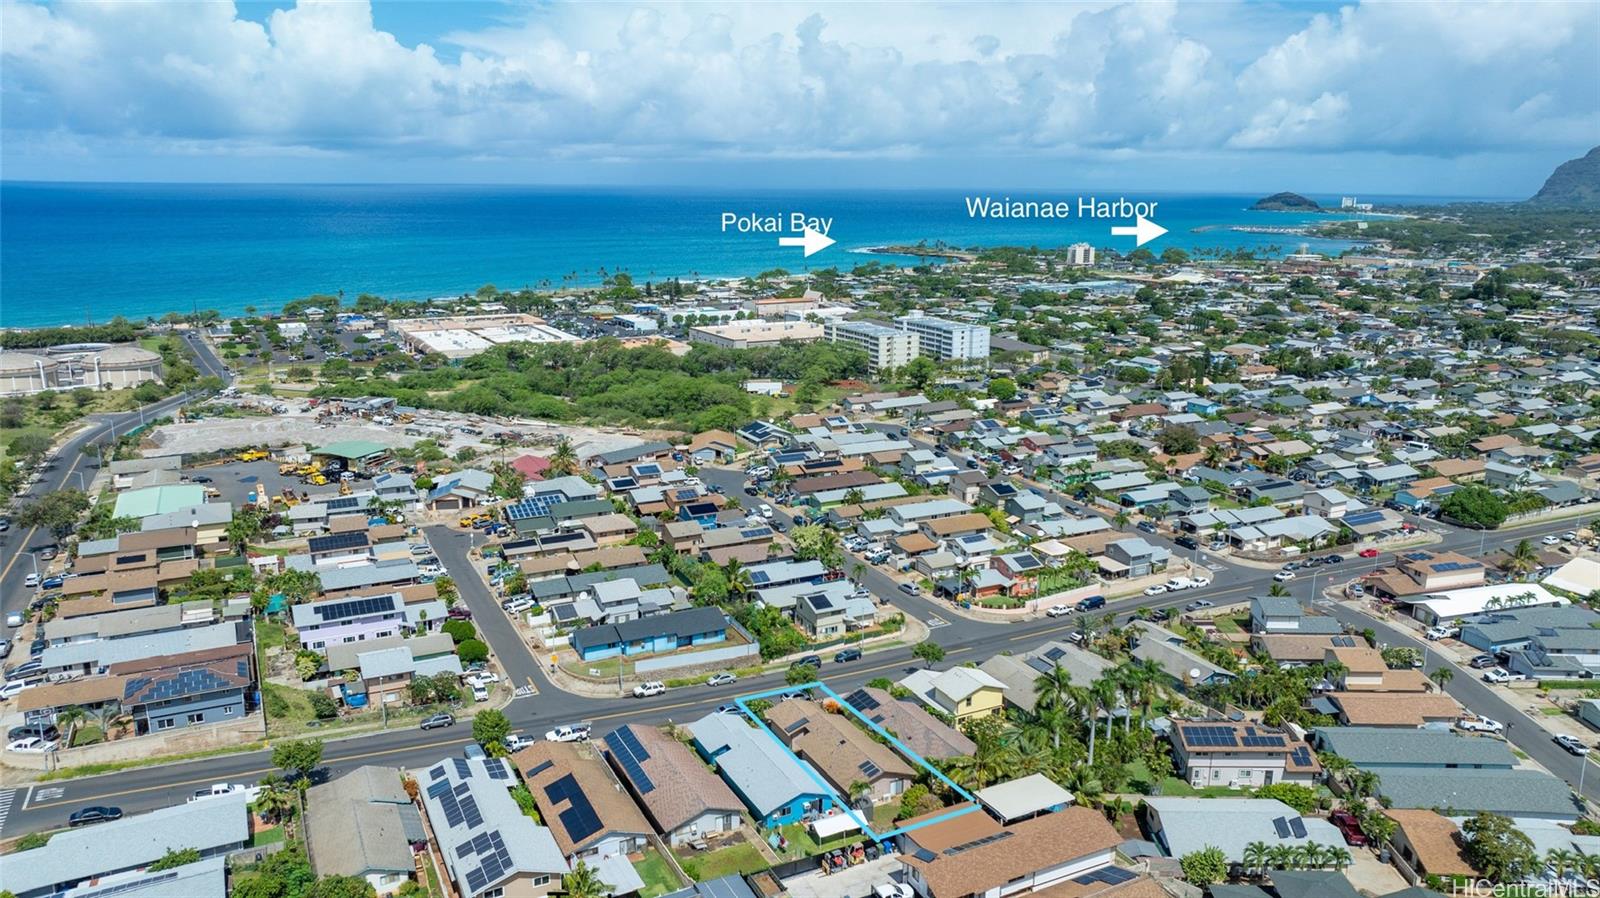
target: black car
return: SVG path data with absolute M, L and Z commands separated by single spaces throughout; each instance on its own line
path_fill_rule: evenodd
M 446 713 L 439 713 L 430 716 L 422 721 L 420 728 L 426 730 L 449 727 L 453 725 L 455 721 L 453 715 Z
M 1323 559 L 1326 564 L 1337 564 L 1341 563 L 1345 560 L 1344 556 L 1337 554 L 1330 554 Z
M 791 667 L 810 666 L 817 668 L 821 667 L 823 663 L 822 658 L 818 655 L 812 654 L 798 659 L 790 665 Z
M 1092 610 L 1106 606 L 1106 600 L 1104 596 L 1097 595 L 1085 598 L 1076 603 L 1075 608 L 1080 612 Z
M 38 738 L 48 741 L 59 741 L 59 731 L 54 725 L 34 723 L 11 728 L 7 734 L 7 742 L 13 742 L 21 739 L 32 738 Z
M 121 808 L 104 806 L 92 806 L 81 809 L 69 816 L 69 826 L 75 827 L 97 823 L 114 821 L 122 818 L 123 814 Z
M 208 484 L 214 482 L 211 477 L 204 475 L 194 475 L 189 478 L 191 483 L 200 484 Z
M 862 657 L 862 653 L 860 649 L 856 648 L 848 648 L 837 652 L 834 656 L 835 663 L 843 663 L 858 660 Z
M 1175 544 L 1186 549 L 1195 550 L 1199 548 L 1198 540 L 1190 536 L 1181 536 L 1174 540 Z

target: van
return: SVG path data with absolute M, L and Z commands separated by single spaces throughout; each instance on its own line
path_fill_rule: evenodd
M 505 610 L 510 614 L 519 614 L 533 607 L 535 601 L 530 597 L 525 596 L 509 600 L 505 605 Z
M 1076 609 L 1081 612 L 1088 611 L 1104 607 L 1106 604 L 1106 599 L 1102 594 L 1085 598 L 1076 603 Z

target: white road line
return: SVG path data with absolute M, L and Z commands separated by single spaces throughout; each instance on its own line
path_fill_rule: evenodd
M 11 807 L 16 795 L 16 790 L 5 790 L 0 792 L 0 833 L 3 833 L 4 829 Z

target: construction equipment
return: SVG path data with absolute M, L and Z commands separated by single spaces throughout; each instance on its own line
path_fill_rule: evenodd
M 352 491 L 351 482 L 347 480 L 341 480 L 339 488 L 339 495 L 344 496 L 350 495 Z
M 305 477 L 305 482 L 311 485 L 318 486 L 326 485 L 328 482 L 328 478 L 318 471 Z
M 278 467 L 278 472 L 280 476 L 287 476 L 299 473 L 300 465 L 294 462 L 283 462 Z
M 252 449 L 241 452 L 236 457 L 239 462 L 250 462 L 262 460 L 268 458 L 268 452 L 261 449 Z

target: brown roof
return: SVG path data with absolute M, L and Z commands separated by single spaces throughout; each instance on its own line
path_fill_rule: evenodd
M 691 452 L 714 446 L 724 446 L 730 449 L 737 448 L 736 436 L 724 430 L 711 430 L 695 435 L 687 445 Z
M 1454 478 L 1483 472 L 1486 468 L 1486 460 L 1473 458 L 1475 459 L 1437 459 L 1428 463 L 1438 475 Z
M 1097 532 L 1059 539 L 1057 541 L 1086 555 L 1095 556 L 1103 554 L 1108 544 L 1119 539 L 1126 538 L 1127 534 L 1112 530 Z
M 1515 437 L 1508 434 L 1499 434 L 1481 438 L 1471 443 L 1471 447 L 1478 452 L 1488 452 L 1496 449 L 1520 445 L 1520 441 Z
M 995 889 L 1015 879 L 1073 860 L 1109 851 L 1122 841 L 1122 837 L 1097 811 L 1077 806 L 1027 820 L 1003 829 L 1010 835 L 957 851 L 963 843 L 952 845 L 953 855 L 940 850 L 931 861 L 912 855 L 901 855 L 902 863 L 915 868 L 925 880 L 931 898 L 954 898 Z M 935 824 L 918 831 L 919 835 L 941 825 Z
M 131 609 L 152 607 L 156 605 L 156 598 L 148 598 L 135 601 L 114 602 L 109 593 L 85 598 L 64 600 L 58 604 L 56 617 L 65 619 Z
M 327 526 L 330 533 L 342 533 L 366 531 L 368 527 L 367 518 L 352 514 L 332 517 L 328 522 Z
M 1349 692 L 1421 693 L 1429 691 L 1432 683 L 1421 670 L 1407 669 L 1405 670 L 1388 670 L 1384 672 L 1381 683 L 1377 685 L 1355 684 L 1347 683 L 1345 687 Z
M 1037 891 L 1029 893 L 1028 898 L 1171 898 L 1170 894 L 1155 880 L 1148 877 L 1141 877 L 1110 886 L 1102 882 L 1079 883 L 1076 879 L 1066 880 Z
M 193 546 L 197 538 L 196 529 L 191 527 L 182 527 L 125 533 L 118 538 L 118 551 L 126 551 Z
M 636 545 L 617 545 L 575 553 L 573 559 L 580 570 L 598 564 L 603 569 L 638 566 L 647 562 L 643 548 Z
M 1001 832 L 1005 827 L 986 812 L 967 813 L 954 817 L 947 817 L 951 813 L 975 807 L 972 802 L 966 801 L 919 816 L 900 821 L 900 826 L 913 831 L 907 835 L 919 847 L 936 853 L 955 846 Z M 947 818 L 935 823 L 929 822 L 938 818 Z
M 780 738 L 786 741 L 794 751 L 812 764 L 842 792 L 848 792 L 851 783 L 857 780 L 875 782 L 882 778 L 911 778 L 916 773 L 909 763 L 838 713 L 831 713 L 815 702 L 800 700 L 789 700 L 775 705 L 767 713 L 768 720 L 781 729 Z M 861 769 L 862 764 L 869 761 L 880 769 L 880 774 L 868 777 Z
M 114 664 L 107 669 L 111 675 L 128 675 L 164 669 L 197 665 L 238 658 L 250 658 L 255 653 L 250 642 L 245 642 L 234 645 L 186 653 L 159 656 Z
M 594 745 L 583 743 L 562 743 L 541 741 L 512 755 L 512 761 L 523 774 L 544 821 L 564 854 L 569 856 L 611 833 L 635 833 L 646 835 L 653 831 L 626 792 L 619 788 L 608 766 Z M 572 777 L 600 820 L 601 828 L 576 842 L 568 832 L 561 815 L 570 806 L 568 801 L 552 801 L 545 788 L 568 775 Z M 547 760 L 552 764 L 534 773 Z
M 1432 810 L 1426 809 L 1390 809 L 1383 812 L 1398 824 L 1425 871 L 1430 874 L 1442 876 L 1466 875 L 1473 876 L 1477 872 L 1466 859 L 1461 847 L 1459 830 L 1455 823 Z
M 934 536 L 945 536 L 966 531 L 987 529 L 991 526 L 991 522 L 987 515 L 975 512 L 934 519 L 922 523 Z
M 1444 720 L 1459 717 L 1462 707 L 1450 696 L 1439 693 L 1359 693 L 1346 691 L 1328 693 L 1327 697 L 1339 706 L 1348 725 L 1395 726 L 1419 727 L 1431 720 Z
M 661 832 L 671 832 L 709 812 L 741 814 L 745 807 L 727 785 L 684 745 L 653 726 L 634 724 L 628 727 L 648 756 L 639 766 L 655 787 L 639 796 L 639 800 Z
M 914 555 L 938 549 L 938 543 L 919 532 L 913 533 L 898 537 L 893 540 L 894 545 L 907 555 Z
M 1333 635 L 1287 634 L 1257 634 L 1252 638 L 1255 644 L 1275 661 L 1319 662 L 1324 659 L 1326 649 L 1333 647 Z
M 749 543 L 721 546 L 706 549 L 701 553 L 704 559 L 722 566 L 731 560 L 739 560 L 743 565 L 763 562 L 773 557 L 769 552 L 770 541 L 759 543 Z
M 17 697 L 18 711 L 29 711 L 50 708 L 60 708 L 72 705 L 91 705 L 110 700 L 118 700 L 122 698 L 125 679 L 119 676 L 104 676 L 78 679 L 56 684 L 47 684 L 24 690 Z
M 1334 647 L 1327 651 L 1352 674 L 1380 674 L 1389 669 L 1383 659 L 1381 653 L 1377 649 L 1366 647 Z
M 842 489 L 847 490 L 882 483 L 882 478 L 872 472 L 863 470 L 849 472 L 805 477 L 795 480 L 791 486 L 792 491 L 798 495 L 827 490 Z

